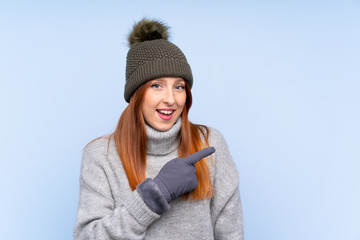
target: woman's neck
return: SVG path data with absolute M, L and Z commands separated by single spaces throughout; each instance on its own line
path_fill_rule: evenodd
M 154 155 L 166 155 L 173 151 L 174 149 L 178 147 L 179 139 L 180 139 L 181 121 L 182 121 L 181 117 L 179 117 L 173 126 L 167 131 L 162 132 L 157 130 L 153 128 L 149 125 L 145 124 L 146 133 L 147 137 L 147 154 Z

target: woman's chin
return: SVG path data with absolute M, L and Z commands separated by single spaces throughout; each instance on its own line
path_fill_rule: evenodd
M 160 123 L 162 124 L 157 124 L 154 126 L 152 127 L 155 129 L 159 131 L 160 131 L 164 132 L 169 130 L 173 125 L 172 123 Z
M 164 132 L 169 130 L 176 122 L 178 118 L 177 116 L 175 120 L 175 118 L 170 121 L 166 122 L 160 121 L 158 121 L 152 124 L 150 124 L 153 128 L 159 131 L 160 131 Z

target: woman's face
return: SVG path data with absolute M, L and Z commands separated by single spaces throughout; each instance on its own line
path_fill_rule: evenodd
M 150 81 L 150 84 L 145 91 L 141 107 L 144 118 L 147 124 L 156 129 L 160 131 L 165 131 L 169 130 L 180 116 L 183 110 L 186 101 L 186 97 L 185 82 L 183 78 L 171 77 L 165 77 L 156 79 Z

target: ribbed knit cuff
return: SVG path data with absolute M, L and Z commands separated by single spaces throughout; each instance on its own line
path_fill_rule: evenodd
M 170 207 L 167 201 L 163 195 L 157 184 L 151 178 L 147 178 L 141 183 L 137 186 L 137 190 L 139 194 L 139 195 L 145 202 L 148 207 L 155 212 L 160 215 L 166 211 L 170 209 Z
M 126 200 L 125 205 L 125 206 L 131 215 L 140 223 L 145 226 L 149 226 L 152 222 L 160 217 L 161 216 L 157 214 L 148 207 L 144 201 L 140 196 L 136 190 L 132 193 L 131 197 Z

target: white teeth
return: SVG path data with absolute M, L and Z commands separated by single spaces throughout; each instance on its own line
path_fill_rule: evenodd
M 172 114 L 173 111 L 162 110 L 158 110 L 160 113 L 168 115 Z

